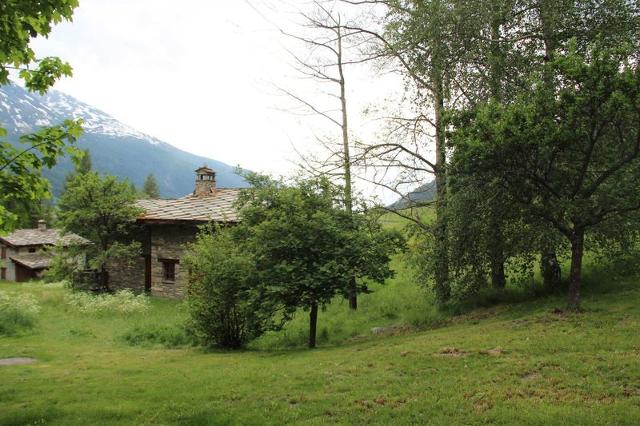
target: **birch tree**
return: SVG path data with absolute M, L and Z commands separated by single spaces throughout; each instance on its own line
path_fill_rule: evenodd
M 300 43 L 311 53 L 305 57 L 292 53 L 295 69 L 301 75 L 310 79 L 317 85 L 327 85 L 331 87 L 325 94 L 327 99 L 317 102 L 286 88 L 280 88 L 284 93 L 298 103 L 302 108 L 322 118 L 338 131 L 330 137 L 316 136 L 316 140 L 326 154 L 322 154 L 320 159 L 305 155 L 301 155 L 304 168 L 315 175 L 322 175 L 340 179 L 343 186 L 342 197 L 346 214 L 353 216 L 354 197 L 348 103 L 347 98 L 347 67 L 358 61 L 347 58 L 350 43 L 362 32 L 355 28 L 349 28 L 344 21 L 344 16 L 325 2 L 313 1 L 313 11 L 301 14 L 304 20 L 304 35 L 286 34 Z M 345 286 L 350 308 L 355 311 L 358 306 L 358 285 L 354 276 Z M 335 102 L 336 107 L 325 108 L 326 101 Z

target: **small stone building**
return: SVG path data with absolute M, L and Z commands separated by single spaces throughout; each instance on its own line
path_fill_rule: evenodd
M 207 167 L 197 168 L 194 193 L 178 199 L 147 199 L 136 202 L 145 211 L 136 221 L 140 225 L 138 239 L 142 244 L 142 256 L 125 266 L 109 267 L 109 284 L 112 289 L 131 289 L 137 292 L 146 292 L 157 296 L 183 297 L 188 275 L 181 263 L 186 244 L 195 241 L 199 226 L 212 221 L 227 224 L 232 224 L 238 222 L 238 214 L 234 205 L 240 190 L 236 188 L 220 188 L 216 186 L 215 172 Z
M 47 250 L 53 247 L 67 247 L 71 245 L 90 244 L 89 241 L 73 233 L 63 234 L 59 229 L 47 229 L 45 221 L 39 220 L 37 229 L 19 229 L 8 235 L 0 238 L 0 279 L 11 281 L 22 282 L 41 278 L 43 273 L 49 267 L 53 255 Z

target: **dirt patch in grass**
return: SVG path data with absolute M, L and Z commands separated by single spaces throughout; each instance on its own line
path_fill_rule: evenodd
M 37 362 L 37 360 L 33 358 L 23 357 L 17 357 L 13 358 L 0 358 L 0 366 L 21 365 L 33 364 L 33 363 Z
M 469 353 L 465 351 L 460 350 L 454 347 L 445 347 L 440 350 L 436 355 L 442 356 L 455 357 L 464 357 L 468 355 L 469 355 Z
M 492 356 L 500 356 L 504 354 L 506 352 L 504 348 L 498 346 L 494 348 L 486 350 L 482 350 L 481 349 L 480 354 Z
M 543 378 L 543 375 L 536 371 L 532 371 L 524 374 L 520 376 L 521 380 L 524 381 L 534 381 Z

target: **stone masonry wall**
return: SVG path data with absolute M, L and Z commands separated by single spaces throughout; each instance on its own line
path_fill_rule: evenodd
M 115 291 L 125 289 L 129 289 L 137 293 L 143 293 L 145 290 L 145 260 L 144 256 L 150 254 L 150 230 L 142 226 L 134 230 L 132 237 L 133 240 L 139 242 L 141 247 L 141 255 L 127 261 L 115 260 L 108 262 L 107 267 L 109 275 L 109 284 L 111 289 Z
M 197 232 L 197 227 L 193 226 L 163 225 L 156 225 L 151 231 L 151 291 L 153 295 L 169 297 L 184 297 L 188 277 L 188 273 L 184 267 L 182 260 L 185 249 L 185 244 L 194 242 Z M 173 260 L 179 261 L 175 265 L 175 281 L 165 281 L 162 259 Z
M 116 261 L 112 261 L 107 264 L 107 268 L 109 275 L 109 283 L 110 289 L 115 291 L 125 289 L 129 289 L 136 293 L 141 293 L 145 291 L 144 285 L 145 281 L 145 266 L 144 257 L 140 256 L 126 262 Z

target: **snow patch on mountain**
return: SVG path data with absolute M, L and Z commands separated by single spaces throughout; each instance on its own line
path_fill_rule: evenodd
M 0 86 L 0 126 L 7 130 L 9 142 L 16 145 L 21 135 L 31 133 L 43 127 L 59 124 L 70 118 L 83 120 L 84 133 L 77 141 L 78 148 L 89 150 L 96 171 L 127 179 L 140 188 L 148 174 L 154 173 L 158 181 L 161 194 L 166 197 L 177 198 L 193 192 L 194 170 L 206 163 L 217 172 L 216 179 L 220 187 L 246 187 L 247 183 L 241 176 L 237 175 L 235 167 L 212 159 L 198 156 L 181 150 L 120 122 L 106 113 L 61 92 L 52 91 L 42 96 L 36 93 L 31 93 L 14 84 Z M 63 190 L 66 176 L 75 168 L 70 158 L 64 156 L 54 168 L 44 170 L 43 175 L 51 181 L 53 193 L 58 196 Z M 4 142 L 5 138 L 0 138 L 0 142 Z
M 160 140 L 151 136 L 138 131 L 100 110 L 77 100 L 69 95 L 53 90 L 43 95 L 27 92 L 15 85 L 0 86 L 0 104 L 4 111 L 0 110 L 0 120 L 5 117 L 1 124 L 9 127 L 8 131 L 22 134 L 35 131 L 40 127 L 50 126 L 61 122 L 66 119 L 82 119 L 85 133 L 118 137 L 131 137 L 142 140 L 154 145 L 163 144 Z

